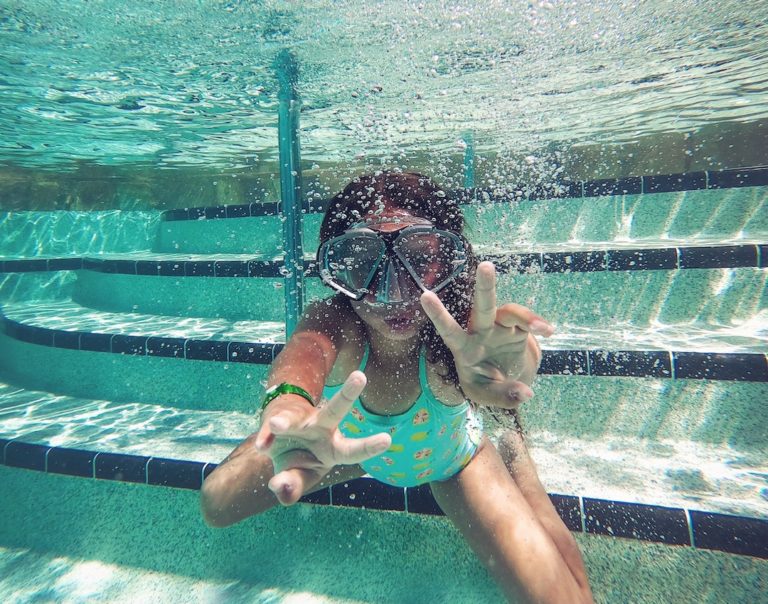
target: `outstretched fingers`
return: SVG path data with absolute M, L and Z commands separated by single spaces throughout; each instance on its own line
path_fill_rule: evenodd
M 465 339 L 466 334 L 463 329 L 446 308 L 435 293 L 428 291 L 423 293 L 420 299 L 422 307 L 438 333 L 452 352 L 456 353 L 461 347 Z
M 360 395 L 365 387 L 367 380 L 363 372 L 358 370 L 349 374 L 342 387 L 331 399 L 320 408 L 316 422 L 318 426 L 330 429 L 336 428 L 341 421 L 351 409 L 355 401 Z
M 494 264 L 489 261 L 479 263 L 476 273 L 475 289 L 469 324 L 472 332 L 484 332 L 490 330 L 496 322 L 497 299 L 496 296 L 496 273 Z
M 523 330 L 540 336 L 547 337 L 551 336 L 555 331 L 554 327 L 537 314 L 528 308 L 519 304 L 512 303 L 508 303 L 497 309 L 495 322 L 500 325 L 511 328 L 518 327 Z
M 336 460 L 337 464 L 355 464 L 360 463 L 383 453 L 389 449 L 391 445 L 391 437 L 388 433 L 384 432 L 363 438 L 347 438 L 338 433 L 335 448 L 337 456 Z

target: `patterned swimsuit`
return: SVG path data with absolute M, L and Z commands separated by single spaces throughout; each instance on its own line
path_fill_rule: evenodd
M 476 453 L 482 438 L 482 423 L 468 402 L 455 406 L 448 406 L 440 402 L 428 386 L 425 355 L 423 348 L 419 356 L 419 370 L 421 393 L 413 405 L 404 413 L 397 415 L 377 415 L 364 408 L 359 398 L 355 401 L 351 410 L 340 423 L 340 431 L 347 437 L 360 438 L 384 432 L 391 433 L 392 446 L 383 454 L 363 462 L 359 465 L 372 477 L 384 483 L 406 487 L 449 478 L 464 468 Z M 340 390 L 341 385 L 324 387 L 323 395 L 327 400 Z M 369 358 L 367 346 L 360 367 L 363 371 Z

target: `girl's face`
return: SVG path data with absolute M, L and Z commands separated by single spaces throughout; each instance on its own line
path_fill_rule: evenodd
M 421 307 L 419 299 L 422 292 L 415 282 L 408 278 L 403 281 L 403 302 L 393 303 L 382 303 L 376 301 L 376 289 L 379 284 L 375 280 L 371 285 L 372 292 L 367 294 L 361 301 L 351 301 L 352 308 L 368 327 L 388 339 L 397 340 L 407 340 L 416 336 L 429 320 Z M 379 221 L 391 218 L 394 222 L 379 224 L 375 227 L 379 231 L 389 233 L 401 230 L 413 223 L 407 221 L 414 216 L 406 210 L 390 208 L 386 208 L 383 212 L 376 215 L 372 220 Z M 400 223 L 398 219 L 406 219 Z

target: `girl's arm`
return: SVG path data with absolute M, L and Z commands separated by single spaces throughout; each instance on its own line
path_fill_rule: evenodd
M 272 400 L 263 411 L 260 429 L 250 436 L 211 473 L 203 485 L 201 500 L 202 511 L 207 521 L 214 526 L 226 526 L 274 505 L 275 499 L 285 505 L 295 503 L 304 494 L 314 489 L 335 465 L 354 464 L 379 454 L 389 447 L 392 439 L 386 434 L 360 439 L 345 439 L 338 430 L 338 423 L 347 413 L 365 385 L 365 376 L 360 372 L 352 372 L 338 394 L 321 407 L 314 406 L 302 396 L 286 393 Z M 268 386 L 286 383 L 301 387 L 309 393 L 316 405 L 320 403 L 323 387 L 344 342 L 351 341 L 355 327 L 346 308 L 332 300 L 316 303 L 308 308 L 296 331 L 274 362 L 268 378 Z

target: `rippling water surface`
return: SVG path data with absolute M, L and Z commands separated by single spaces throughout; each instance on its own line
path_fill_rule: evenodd
M 59 167 L 80 160 L 111 164 L 140 163 L 165 167 L 200 165 L 239 168 L 275 158 L 277 85 L 272 62 L 279 51 L 290 48 L 298 57 L 303 104 L 302 137 L 304 158 L 319 161 L 355 157 L 395 159 L 416 149 L 460 152 L 466 132 L 472 132 L 478 149 L 500 152 L 554 148 L 585 142 L 626 142 L 654 132 L 695 132 L 714 122 L 749 121 L 768 116 L 768 4 L 761 0 L 641 0 L 420 2 L 312 0 L 301 2 L 198 0 L 126 2 L 120 0 L 88 1 L 8 0 L 0 6 L 0 162 Z

